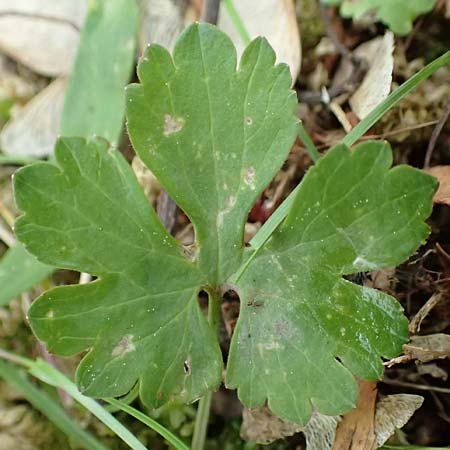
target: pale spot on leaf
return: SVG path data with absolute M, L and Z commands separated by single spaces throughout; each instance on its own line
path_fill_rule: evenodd
M 174 133 L 176 133 L 182 130 L 185 124 L 184 119 L 174 117 L 168 114 L 165 114 L 164 117 L 164 133 L 163 131 L 164 136 L 168 136 Z
M 256 172 L 254 168 L 253 167 L 249 167 L 246 171 L 244 177 L 244 182 L 249 186 L 251 190 L 255 190 L 255 182 Z
M 124 335 L 119 341 L 112 351 L 111 356 L 114 357 L 123 356 L 128 353 L 136 350 L 136 348 L 133 342 L 134 335 Z

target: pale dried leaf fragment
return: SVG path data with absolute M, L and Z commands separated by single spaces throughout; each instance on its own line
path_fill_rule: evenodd
M 336 431 L 340 418 L 337 416 L 329 416 L 318 413 L 313 413 L 308 423 L 304 428 L 303 432 L 306 440 L 306 450 L 331 450 L 335 439 Z
M 283 62 L 289 65 L 293 82 L 297 79 L 300 70 L 301 62 L 300 31 L 298 27 L 294 4 L 293 0 L 248 0 L 244 1 L 235 2 L 235 6 L 249 34 L 252 39 L 258 36 L 264 36 L 275 50 L 277 57 L 277 62 Z M 237 31 L 235 26 L 223 4 L 220 10 L 218 26 L 230 36 L 237 49 L 239 58 L 245 47 Z
M 172 51 L 175 43 L 179 35 L 186 25 L 185 16 L 189 1 L 185 0 L 139 0 L 138 4 L 140 11 L 140 22 L 141 24 L 138 39 L 140 52 L 143 53 L 149 44 L 155 43 L 163 46 Z
M 439 333 L 423 336 L 412 336 L 410 343 L 404 345 L 403 348 L 405 355 L 410 359 L 415 359 L 424 362 L 450 357 L 450 335 Z
M 418 395 L 406 394 L 389 395 L 379 400 L 376 405 L 376 409 L 374 423 L 375 442 L 371 450 L 374 450 L 382 446 L 387 440 L 394 433 L 396 429 L 402 428 L 409 420 L 417 409 L 422 405 L 424 398 Z
M 443 369 L 436 364 L 434 363 L 428 363 L 424 364 L 421 364 L 417 365 L 416 370 L 417 368 L 417 372 L 420 376 L 424 375 L 428 375 L 432 377 L 437 379 L 441 379 L 445 381 L 448 379 L 448 373 Z
M 334 440 L 339 417 L 326 415 L 318 413 L 313 413 L 307 425 L 304 426 L 284 420 L 276 416 L 265 406 L 258 409 L 251 409 L 244 408 L 243 413 L 243 421 L 241 429 L 241 437 L 246 440 L 256 442 L 262 444 L 268 444 L 282 438 L 288 437 L 300 432 L 305 435 L 307 450 L 331 450 Z
M 78 30 L 83 23 L 86 12 L 86 2 L 69 0 L 14 0 L 0 0 L 0 51 L 17 60 L 40 74 L 48 76 L 56 76 L 69 74 L 77 47 L 79 35 Z
M 54 81 L 44 89 L 28 103 L 5 125 L 0 134 L 0 146 L 5 154 L 24 157 L 44 157 L 52 154 L 55 143 L 58 135 L 66 85 L 66 79 L 61 78 Z
M 240 434 L 243 439 L 261 444 L 268 444 L 282 438 L 290 436 L 303 430 L 301 425 L 286 421 L 276 416 L 275 416 L 266 406 L 258 409 L 250 409 L 244 408 L 243 413 L 243 421 Z
M 349 102 L 352 109 L 361 120 L 368 115 L 377 105 L 387 97 L 390 91 L 391 87 L 393 67 L 394 61 L 393 57 L 394 43 L 394 36 L 392 32 L 388 31 L 383 37 L 376 38 L 359 46 L 355 51 L 355 56 L 363 59 L 369 64 L 369 68 L 362 82 L 356 91 L 350 98 Z
M 22 69 L 20 74 L 18 73 L 16 64 L 5 56 L 0 54 L 0 101 L 13 99 L 22 103 L 27 101 L 35 95 L 42 88 L 42 84 L 41 80 L 35 80 L 36 76 L 30 72 L 23 70 Z M 28 72 L 24 76 L 23 72 Z
M 443 165 L 441 166 L 435 166 L 424 170 L 428 173 L 436 178 L 439 182 L 439 187 L 437 191 L 434 196 L 433 201 L 434 204 L 443 204 L 450 205 L 450 165 Z

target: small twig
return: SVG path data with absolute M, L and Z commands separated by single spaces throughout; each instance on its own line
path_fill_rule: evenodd
M 342 126 L 346 133 L 350 132 L 352 128 L 352 126 L 345 113 L 341 106 L 335 101 L 331 101 L 329 105 L 330 110 L 334 115 Z
M 212 24 L 217 24 L 219 12 L 220 2 L 220 0 L 204 0 L 202 13 L 201 16 L 201 21 L 204 22 Z
M 431 126 L 439 122 L 435 119 L 434 121 L 430 121 L 422 124 L 413 125 L 397 129 L 391 130 L 391 131 L 380 134 L 365 135 L 360 138 L 360 141 L 379 139 L 385 139 L 388 137 L 392 136 L 406 132 Z M 334 141 L 329 141 L 317 146 L 317 150 L 323 150 L 338 144 L 342 140 L 332 140 Z
M 45 20 L 59 23 L 71 26 L 74 30 L 78 32 L 80 31 L 80 27 L 76 24 L 70 20 L 65 18 L 49 15 L 37 13 L 31 13 L 20 11 L 8 10 L 0 12 L 0 18 L 5 17 L 21 17 L 41 20 Z
M 338 38 L 335 31 L 332 26 L 330 20 L 327 7 L 320 2 L 321 13 L 322 19 L 327 35 L 333 43 L 338 52 L 352 63 L 353 67 L 350 78 L 342 84 L 331 86 L 327 91 L 330 102 L 335 98 L 343 94 L 353 91 L 355 86 L 360 82 L 367 68 L 364 60 L 358 57 L 349 50 Z M 323 103 L 323 94 L 318 92 L 308 91 L 302 91 L 298 93 L 298 98 L 299 102 L 309 104 L 318 104 Z
M 450 99 L 449 99 L 445 108 L 444 112 L 442 116 L 438 122 L 432 133 L 426 153 L 424 161 L 424 168 L 429 168 L 432 154 L 436 144 L 438 138 L 442 130 L 450 115 Z
M 420 17 L 416 22 L 413 29 L 409 34 L 405 42 L 404 47 L 404 51 L 406 52 L 409 48 L 411 44 L 416 36 L 417 33 L 422 26 L 424 22 L 425 17 Z
M 446 252 L 438 242 L 436 242 L 436 245 L 435 245 L 438 251 L 449 260 L 450 260 L 450 254 Z
M 430 394 L 434 401 L 439 411 L 439 416 L 448 423 L 450 423 L 450 418 L 446 412 L 445 408 L 442 402 L 439 397 L 435 392 L 431 391 L 430 390 Z M 423 381 L 423 376 L 419 378 Z
M 16 242 L 16 241 L 13 234 L 0 222 L 0 240 L 4 242 L 8 247 L 12 247 Z
M 408 329 L 411 334 L 416 334 L 420 329 L 421 324 L 424 319 L 437 304 L 442 300 L 444 296 L 441 292 L 437 292 L 432 295 L 420 309 L 416 314 L 410 323 Z
M 359 61 L 343 43 L 339 40 L 335 31 L 331 23 L 329 14 L 328 13 L 328 7 L 321 2 L 319 2 L 322 21 L 327 35 L 341 55 L 351 60 L 352 62 L 359 63 Z
M 385 378 L 382 382 L 386 384 L 414 389 L 419 390 L 431 391 L 438 392 L 446 394 L 450 394 L 450 388 L 445 388 L 434 386 L 430 386 L 423 384 L 419 384 L 407 382 Z

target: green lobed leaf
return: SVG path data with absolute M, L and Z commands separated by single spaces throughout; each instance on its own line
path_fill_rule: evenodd
M 241 299 L 241 311 L 232 341 L 226 384 L 239 390 L 240 399 L 249 407 L 259 407 L 267 400 L 273 412 L 291 421 L 306 423 L 313 407 L 324 414 L 340 414 L 355 405 L 357 391 L 354 376 L 377 379 L 382 373 L 381 357 L 395 357 L 407 337 L 407 323 L 397 302 L 386 294 L 344 281 L 344 275 L 398 264 L 412 254 L 429 233 L 423 221 L 430 214 L 435 179 L 405 165 L 389 170 L 393 159 L 388 144 L 372 142 L 358 146 L 353 153 L 341 145 L 328 152 L 305 176 L 288 217 L 266 243 L 254 250 L 243 247 L 243 227 L 252 204 L 281 165 L 297 133 L 294 99 L 286 66 L 274 66 L 274 53 L 263 39 L 254 40 L 247 49 L 237 71 L 235 51 L 227 37 L 209 24 L 190 26 L 179 39 L 173 58 L 160 46 L 151 46 L 139 65 L 140 85 L 130 85 L 127 96 L 128 129 L 137 152 L 194 223 L 197 238 L 194 254 L 185 255 L 179 244 L 164 231 L 125 160 L 102 140 L 63 139 L 58 142 L 55 164 L 39 163 L 20 170 L 15 179 L 16 200 L 24 215 L 17 221 L 17 236 L 43 262 L 94 274 L 99 279 L 86 285 L 55 288 L 33 303 L 29 316 L 34 331 L 56 354 L 69 355 L 89 349 L 77 371 L 77 381 L 86 394 L 101 397 L 124 395 L 139 379 L 141 396 L 149 406 L 157 406 L 179 394 L 188 402 L 219 386 L 222 364 L 218 343 L 196 300 L 201 289 L 213 296 L 233 283 Z
M 435 4 L 435 0 L 356 0 L 322 0 L 323 3 L 333 5 L 341 4 L 340 12 L 343 17 L 350 18 L 357 20 L 370 13 L 376 14 L 377 19 L 385 24 L 395 33 L 401 35 L 406 35 L 411 31 L 413 22 L 419 15 L 427 13 L 431 11 Z
M 14 182 L 17 205 L 25 214 L 16 221 L 16 234 L 29 250 L 45 262 L 56 266 L 92 273 L 100 279 L 86 285 L 58 287 L 47 292 L 32 304 L 29 312 L 32 328 L 39 338 L 47 343 L 49 351 L 62 355 L 71 355 L 90 348 L 77 370 L 77 381 L 84 394 L 101 397 L 119 396 L 128 392 L 139 378 L 141 396 L 151 406 L 160 405 L 177 393 L 187 400 L 193 400 L 219 383 L 222 363 L 217 342 L 197 303 L 197 295 L 206 281 L 195 266 L 187 260 L 178 244 L 163 228 L 140 187 L 131 169 L 119 152 L 108 147 L 106 141 L 96 139 L 88 142 L 78 138 L 62 138 L 57 144 L 55 152 L 56 164 L 44 162 L 25 167 L 16 173 Z
M 175 46 L 173 59 L 166 49 L 153 44 L 139 64 L 138 73 L 141 84 L 129 86 L 127 94 L 127 121 L 129 134 L 135 150 L 193 222 L 196 231 L 198 264 L 213 285 L 223 283 L 238 266 L 242 258 L 244 225 L 251 207 L 285 160 L 297 133 L 296 104 L 295 94 L 290 89 L 290 74 L 286 65 L 275 65 L 275 54 L 265 39 L 259 37 L 246 48 L 236 72 L 236 51 L 230 39 L 211 25 L 202 24 L 189 27 L 182 35 Z
M 89 11 L 81 35 L 76 61 L 69 80 L 61 121 L 61 134 L 87 137 L 98 135 L 116 142 L 120 136 L 123 125 L 125 105 L 124 96 L 124 85 L 129 82 L 134 59 L 135 39 L 137 28 L 137 13 L 134 0 L 95 0 L 89 2 Z M 20 244 L 8 251 L 0 262 L 0 305 L 8 302 L 14 297 L 31 288 L 37 283 L 52 273 L 52 268 L 39 262 L 31 255 L 25 251 Z M 30 160 L 0 155 L 0 164 L 28 164 Z
M 381 357 L 391 358 L 398 354 L 407 339 L 407 321 L 395 299 L 379 291 L 356 285 L 343 279 L 343 275 L 397 265 L 411 255 L 425 239 L 430 229 L 422 222 L 431 213 L 431 199 L 436 187 L 436 180 L 407 165 L 388 170 L 392 163 L 391 150 L 385 142 L 369 142 L 358 146 L 351 154 L 343 144 L 333 148 L 305 176 L 287 218 L 251 261 L 235 284 L 241 303 L 240 315 L 233 335 L 227 371 L 227 385 L 238 390 L 240 399 L 250 408 L 260 407 L 267 398 L 270 409 L 280 416 L 293 422 L 306 423 L 313 409 L 328 415 L 336 415 L 354 407 L 358 395 L 354 376 L 364 379 L 380 378 L 383 371 Z

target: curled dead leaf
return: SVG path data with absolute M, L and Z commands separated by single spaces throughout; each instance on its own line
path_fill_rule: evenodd
M 436 166 L 423 170 L 436 178 L 439 182 L 439 187 L 437 191 L 434 196 L 433 201 L 434 204 L 443 204 L 450 205 L 450 168 L 449 164 L 444 166 Z
M 394 61 L 393 57 L 394 43 L 394 38 L 393 33 L 388 31 L 383 37 L 378 37 L 359 46 L 354 52 L 356 56 L 364 60 L 369 64 L 369 68 L 363 80 L 358 88 L 349 100 L 350 105 L 355 114 L 361 119 L 365 117 L 382 101 L 388 96 L 391 88 L 392 76 Z
M 304 428 L 301 425 L 289 422 L 277 417 L 271 413 L 268 407 L 264 407 L 257 409 L 250 409 L 244 408 L 243 413 L 243 421 L 241 429 L 241 437 L 245 440 L 252 441 L 261 444 L 268 444 L 282 438 L 287 437 L 299 432 Z
M 86 12 L 86 2 L 69 0 L 14 0 L 0 0 L 0 50 L 4 53 L 42 75 L 55 76 L 69 74 L 78 44 L 79 30 L 84 20 Z
M 268 444 L 275 441 L 295 434 L 301 431 L 305 436 L 307 450 L 331 450 L 335 438 L 336 428 L 339 421 L 338 417 L 324 415 L 317 413 L 313 413 L 307 425 L 303 427 L 301 425 L 283 420 L 272 414 L 266 406 L 255 410 L 244 409 L 243 414 L 243 421 L 241 429 L 241 437 L 246 440 L 253 441 L 262 444 Z
M 410 360 L 414 359 L 422 362 L 426 362 L 443 358 L 450 357 L 450 335 L 439 333 L 423 336 L 412 336 L 410 343 L 404 345 L 403 348 L 405 355 Z
M 448 378 L 448 373 L 443 369 L 436 364 L 434 363 L 424 363 L 426 364 L 421 364 L 417 365 L 417 372 L 419 376 L 428 375 L 432 377 L 437 379 L 441 379 L 445 382 Z
M 418 395 L 406 394 L 394 394 L 382 398 L 377 402 L 374 423 L 375 442 L 372 448 L 374 450 L 382 446 L 397 429 L 401 428 L 407 423 L 414 413 L 422 405 L 424 398 Z

